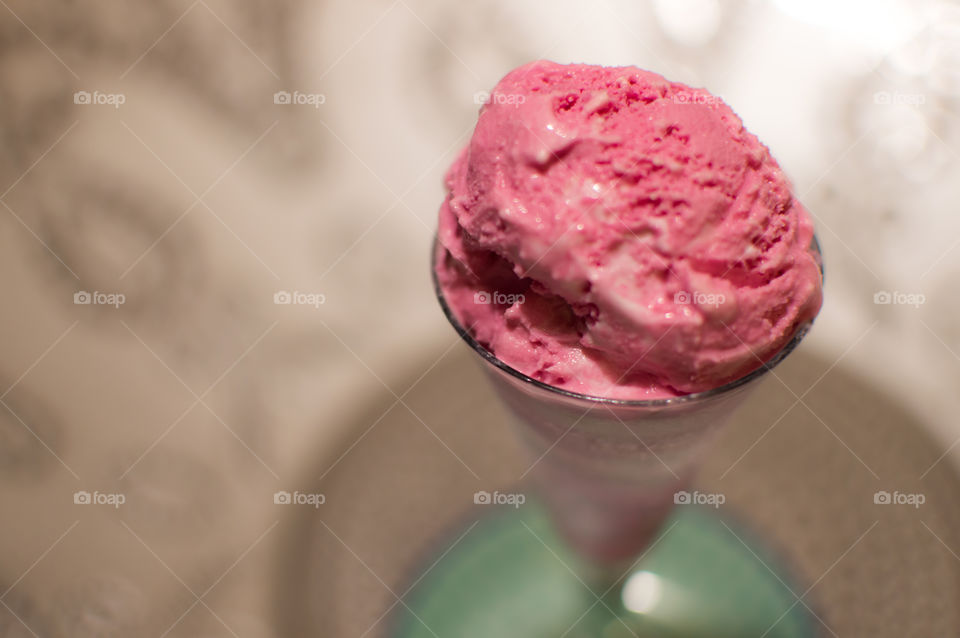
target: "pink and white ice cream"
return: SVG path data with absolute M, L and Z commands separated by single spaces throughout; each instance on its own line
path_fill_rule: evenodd
M 753 371 L 785 345 L 800 324 L 815 318 L 822 301 L 818 254 L 810 249 L 814 230 L 807 210 L 792 196 L 790 184 L 769 152 L 720 98 L 637 68 L 564 65 L 539 60 L 514 70 L 501 80 L 481 110 L 473 137 L 446 174 L 447 197 L 440 209 L 435 270 L 446 301 L 461 324 L 500 360 L 534 379 L 582 394 L 625 399 L 652 399 L 692 393 L 718 387 Z

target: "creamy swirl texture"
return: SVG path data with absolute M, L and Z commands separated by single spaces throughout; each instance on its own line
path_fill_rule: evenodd
M 720 98 L 637 68 L 564 65 L 539 60 L 512 71 L 498 83 L 481 109 L 473 137 L 446 174 L 447 196 L 440 209 L 436 265 L 438 279 L 450 309 L 475 338 L 508 365 L 543 382 L 590 395 L 634 399 L 666 397 L 711 389 L 751 372 L 787 343 L 799 325 L 815 317 L 822 303 L 819 257 L 811 248 L 813 229 L 809 214 L 791 192 L 791 185 L 769 152 Z

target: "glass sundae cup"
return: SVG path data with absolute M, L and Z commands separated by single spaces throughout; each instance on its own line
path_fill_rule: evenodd
M 542 383 L 509 366 L 478 342 L 453 314 L 434 273 L 434 285 L 441 308 L 459 336 L 474 350 L 499 399 L 508 409 L 529 465 L 521 477 L 536 495 L 538 503 L 510 509 L 481 523 L 418 583 L 395 635 L 408 636 L 645 636 L 817 636 L 818 625 L 808 607 L 798 604 L 791 578 L 778 559 L 762 542 L 744 543 L 751 533 L 719 519 L 717 508 L 697 507 L 722 496 L 692 492 L 691 483 L 714 437 L 767 374 L 799 345 L 812 323 L 800 324 L 784 347 L 748 375 L 704 392 L 662 399 L 624 400 L 579 394 Z M 684 505 L 682 516 L 675 516 L 677 505 Z M 811 247 L 820 256 L 816 239 Z

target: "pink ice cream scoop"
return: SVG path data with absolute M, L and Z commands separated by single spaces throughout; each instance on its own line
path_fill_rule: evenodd
M 810 248 L 814 230 L 807 210 L 792 196 L 790 184 L 769 152 L 720 98 L 634 67 L 606 67 L 537 61 L 515 69 L 500 81 L 481 110 L 473 137 L 446 174 L 447 196 L 440 209 L 435 273 L 447 304 L 460 323 L 502 362 L 539 381 L 583 394 L 622 399 L 652 399 L 686 394 L 718 387 L 751 372 L 782 348 L 800 325 L 813 319 L 822 304 L 819 254 Z

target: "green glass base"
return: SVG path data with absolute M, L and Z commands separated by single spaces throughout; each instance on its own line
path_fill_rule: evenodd
M 754 537 L 708 508 L 681 505 L 665 525 L 661 537 L 630 573 L 612 587 L 587 586 L 576 558 L 557 539 L 542 507 L 529 503 L 518 508 L 497 508 L 467 532 L 414 586 L 393 618 L 391 636 L 398 638 L 625 638 L 629 637 L 804 638 L 817 635 L 819 622 L 798 596 L 807 589 L 794 583 L 770 550 L 758 545 Z M 436 557 L 426 562 L 425 570 Z

